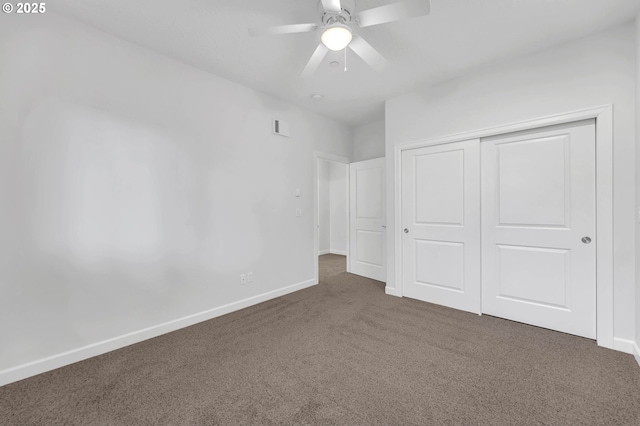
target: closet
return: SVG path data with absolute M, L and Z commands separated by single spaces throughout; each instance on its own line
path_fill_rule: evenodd
M 402 151 L 401 167 L 403 295 L 471 312 L 487 314 L 590 338 L 596 338 L 596 171 L 595 119 L 485 138 L 418 148 Z

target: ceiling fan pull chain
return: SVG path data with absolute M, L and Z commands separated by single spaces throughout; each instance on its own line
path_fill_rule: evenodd
M 344 53 L 344 72 L 348 71 L 347 70 L 347 49 L 345 46 Z

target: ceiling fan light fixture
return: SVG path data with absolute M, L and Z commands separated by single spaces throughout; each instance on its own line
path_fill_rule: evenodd
M 352 35 L 351 31 L 349 27 L 345 25 L 336 23 L 328 27 L 323 33 L 321 37 L 322 43 L 329 49 L 333 51 L 337 51 L 341 50 L 345 48 L 349 45 L 352 40 Z

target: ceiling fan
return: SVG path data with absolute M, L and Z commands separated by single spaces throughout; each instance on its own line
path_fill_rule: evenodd
M 427 15 L 430 11 L 430 0 L 407 0 L 362 11 L 355 13 L 355 0 L 320 0 L 319 5 L 321 16 L 321 23 L 315 23 L 284 25 L 249 29 L 249 34 L 253 36 L 274 35 L 322 31 L 321 41 L 309 60 L 302 73 L 303 77 L 309 76 L 317 69 L 329 50 L 339 51 L 348 47 L 373 68 L 377 70 L 381 69 L 387 62 L 385 58 L 360 36 L 354 33 L 354 29 L 361 28 Z

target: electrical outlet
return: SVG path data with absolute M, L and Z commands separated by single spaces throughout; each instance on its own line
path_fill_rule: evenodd
M 253 272 L 248 272 L 247 275 L 247 282 L 251 283 L 252 281 L 253 283 Z
M 240 277 L 240 283 L 243 284 L 247 283 L 247 274 L 241 274 Z

